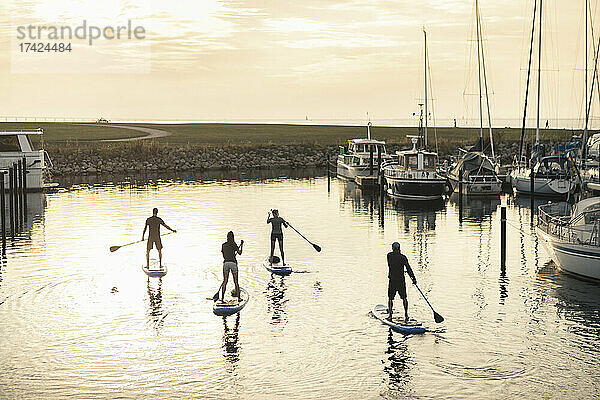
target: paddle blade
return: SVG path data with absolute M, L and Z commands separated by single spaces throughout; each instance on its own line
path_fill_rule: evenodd
M 318 252 L 321 252 L 322 248 L 321 250 L 321 247 L 315 244 L 313 244 L 314 249 Z
M 110 248 L 110 252 L 114 252 L 118 250 L 121 246 L 111 246 Z
M 434 319 L 436 323 L 440 323 L 444 321 L 444 319 L 441 315 L 436 312 L 434 312 Z
M 212 298 L 213 301 L 217 301 L 219 298 L 219 292 L 220 291 L 216 292 L 214 296 Z

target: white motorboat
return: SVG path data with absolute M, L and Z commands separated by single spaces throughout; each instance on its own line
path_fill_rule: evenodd
M 377 185 L 378 170 L 380 165 L 391 160 L 391 156 L 387 154 L 384 141 L 371 139 L 371 123 L 369 122 L 367 126 L 367 138 L 348 140 L 347 149 L 340 146 L 340 151 L 337 160 L 337 176 L 349 180 L 353 181 L 362 186 L 373 185 Z
M 564 271 L 581 277 L 600 280 L 600 197 L 593 197 L 582 200 L 572 207 L 566 202 L 550 203 L 539 207 L 539 216 L 537 229 L 555 264 Z
M 42 136 L 44 131 L 40 128 L 35 130 L 24 130 L 6 131 L 0 132 L 0 170 L 6 172 L 10 169 L 12 165 L 20 160 L 24 162 L 26 170 L 26 183 L 28 191 L 41 191 L 44 187 L 44 176 L 48 168 L 52 165 L 49 157 L 44 150 L 35 150 L 30 138 L 32 136 Z M 8 189 L 9 185 L 9 174 L 5 172 L 4 177 L 5 188 Z

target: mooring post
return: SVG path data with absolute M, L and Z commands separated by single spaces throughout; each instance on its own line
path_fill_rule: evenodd
M 18 190 L 19 212 L 19 223 L 20 229 L 23 227 L 24 223 L 23 224 L 24 218 L 24 193 L 22 184 L 23 178 L 23 166 L 22 161 L 20 158 L 17 162 L 17 184 Z
M 5 172 L 1 170 L 0 177 L 0 226 L 2 238 L 2 254 L 4 255 L 6 251 L 6 223 L 5 221 L 6 217 L 6 213 L 5 206 L 6 208 L 5 199 L 5 181 L 4 183 Z
M 459 173 L 458 191 L 459 201 L 459 220 L 462 220 L 463 210 L 463 168 L 460 168 Z
M 22 184 L 24 200 L 24 219 L 27 220 L 27 176 L 28 172 L 27 167 L 27 161 L 26 157 L 23 157 L 23 164 L 22 162 L 23 168 L 23 180 Z
M 505 273 L 506 267 L 506 224 L 507 220 L 506 215 L 506 206 L 502 206 L 501 209 L 501 252 L 500 256 L 501 272 Z
M 326 168 L 327 170 L 327 187 L 328 193 L 330 190 L 330 184 L 331 176 L 330 178 L 331 173 L 330 168 L 331 168 L 330 161 L 330 156 L 331 155 L 327 154 Z
M 535 201 L 535 197 L 534 176 L 534 167 L 533 160 L 531 160 L 530 163 L 530 196 L 531 222 L 532 226 L 534 222 L 534 217 L 535 211 L 534 207 Z
M 369 165 L 369 175 L 373 176 L 373 165 L 374 167 L 373 155 L 374 151 L 373 150 L 373 146 L 371 145 L 369 145 L 370 149 L 369 154 L 370 152 Z
M 14 186 L 13 173 L 13 169 L 11 166 L 9 169 L 9 205 L 9 220 L 10 222 L 11 236 L 14 241 L 15 234 L 14 213 L 15 212 L 14 207 L 14 194 L 13 196 L 14 189 L 13 184 Z

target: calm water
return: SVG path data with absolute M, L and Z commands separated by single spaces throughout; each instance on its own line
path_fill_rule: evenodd
M 325 178 L 278 179 L 138 183 L 77 185 L 71 189 L 45 195 L 30 195 L 29 219 L 25 231 L 10 247 L 0 275 L 0 398 L 154 398 L 295 399 L 436 398 L 589 398 L 599 396 L 600 287 L 559 273 L 529 226 L 529 210 L 510 199 L 469 201 L 461 223 L 455 200 L 422 208 L 387 200 L 384 213 L 380 216 L 377 197 L 335 180 L 327 194 Z M 386 252 L 394 240 L 400 241 L 414 268 L 421 287 L 446 321 L 436 327 L 431 312 L 411 284 L 408 289 L 412 315 L 437 331 L 409 338 L 391 331 L 368 315 L 372 305 L 386 301 Z M 241 282 L 252 298 L 240 315 L 222 319 L 212 314 L 212 302 L 205 300 L 218 289 L 221 270 L 220 245 L 231 228 L 246 244 L 240 263 Z M 144 221 L 155 205 L 167 223 L 180 231 L 164 239 L 168 275 L 161 280 L 147 278 L 140 269 L 144 254 L 144 245 L 129 246 L 111 254 L 107 247 L 140 239 Z M 277 206 L 288 221 L 324 249 L 320 254 L 290 230 L 286 232 L 287 256 L 299 272 L 284 278 L 270 276 L 260 264 L 268 248 L 267 209 Z M 499 207 L 508 203 L 509 233 L 508 269 L 504 276 L 499 271 Z

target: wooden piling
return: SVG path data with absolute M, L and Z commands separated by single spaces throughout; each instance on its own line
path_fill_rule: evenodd
M 18 191 L 19 213 L 18 215 L 19 219 L 19 223 L 20 231 L 23 227 L 24 223 L 24 192 L 22 183 L 23 181 L 23 168 L 22 159 L 17 160 L 17 183 Z
M 501 210 L 501 242 L 500 249 L 501 247 L 500 262 L 501 272 L 505 273 L 506 267 L 506 224 L 507 220 L 506 215 L 506 207 L 502 205 Z
M 369 145 L 370 149 L 369 151 L 370 155 L 369 162 L 369 175 L 373 176 L 373 169 L 374 165 L 373 156 L 374 155 L 373 146 L 371 145 Z
M 458 191 L 459 201 L 459 220 L 462 220 L 463 210 L 463 168 L 460 168 L 459 173 Z
M 0 224 L 2 244 L 2 254 L 4 255 L 6 252 L 6 213 L 5 206 L 6 208 L 5 199 L 5 186 L 4 177 L 5 173 L 3 170 L 0 174 Z
M 328 153 L 327 158 L 326 168 L 327 170 L 327 188 L 328 192 L 330 192 L 331 178 L 331 170 L 330 172 L 331 165 L 330 160 L 330 156 Z
M 27 161 L 26 157 L 23 157 L 23 181 L 22 185 L 24 196 L 24 219 L 27 220 L 27 176 L 28 172 L 27 165 Z
M 11 166 L 9 169 L 9 193 L 8 191 L 9 199 L 9 219 L 10 223 L 11 235 L 12 239 L 14 239 L 15 235 L 14 212 L 15 214 L 14 203 L 14 196 L 13 194 L 14 190 L 13 169 Z

